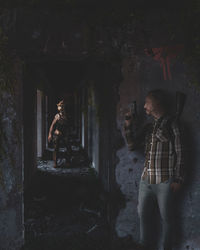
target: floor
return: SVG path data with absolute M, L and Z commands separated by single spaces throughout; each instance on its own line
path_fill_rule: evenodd
M 72 154 L 70 157 L 70 164 L 67 165 L 61 161 L 65 156 L 65 149 L 61 153 L 60 162 L 58 162 L 60 167 L 56 168 L 53 167 L 54 163 L 51 159 L 52 157 L 52 150 L 48 151 L 43 159 L 38 159 L 37 171 L 25 193 L 24 197 L 25 209 L 25 244 L 22 250 L 105 250 L 137 250 L 139 249 L 130 237 L 123 239 L 115 239 L 113 244 L 113 232 L 110 221 L 108 195 L 103 189 L 95 171 L 91 166 L 86 154 L 78 145 L 72 146 Z
M 99 183 L 93 171 L 89 168 L 53 168 L 53 161 L 40 161 L 38 165 L 38 170 L 31 186 L 25 196 L 25 236 L 26 242 L 24 249 L 30 250 L 43 249 L 58 249 L 77 250 L 81 249 L 96 250 L 110 249 L 109 245 L 110 239 L 110 231 L 106 216 L 106 208 L 102 191 Z

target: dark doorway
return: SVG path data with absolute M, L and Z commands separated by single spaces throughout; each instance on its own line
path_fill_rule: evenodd
M 107 193 L 109 190 L 112 171 L 110 167 L 112 163 L 111 145 L 111 120 L 115 118 L 115 113 L 110 111 L 115 109 L 115 102 L 110 103 L 114 89 L 109 77 L 110 67 L 103 63 L 99 63 L 48 61 L 49 62 L 32 63 L 28 64 L 24 77 L 24 125 L 25 185 L 25 236 L 27 249 L 33 249 L 38 246 L 43 246 L 43 249 L 63 249 L 64 245 L 69 244 L 72 249 L 85 249 L 85 245 L 90 249 L 107 249 L 110 236 Z M 55 169 L 53 165 L 52 153 L 53 148 L 48 141 L 48 131 L 51 123 L 57 111 L 56 104 L 64 98 L 67 102 L 68 113 L 71 120 L 70 135 L 70 142 L 71 152 L 69 156 L 70 163 L 66 166 L 65 162 Z M 62 147 L 60 154 L 65 154 Z

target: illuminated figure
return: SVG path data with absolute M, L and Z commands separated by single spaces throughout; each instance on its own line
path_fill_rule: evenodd
M 154 118 L 154 122 L 148 124 L 143 128 L 134 125 L 135 122 L 134 117 L 130 112 L 126 114 L 126 118 L 124 126 L 125 130 L 125 134 L 127 141 L 129 150 L 136 150 L 141 147 L 145 149 L 145 160 L 144 169 L 140 181 L 138 203 L 138 210 L 140 221 L 140 242 L 144 249 L 155 249 L 153 241 L 152 233 L 155 232 L 154 228 L 155 224 L 152 215 L 155 208 L 158 206 L 162 222 L 162 226 L 163 246 L 164 250 L 172 250 L 172 229 L 175 196 L 180 189 L 184 179 L 183 162 L 183 147 L 181 141 L 180 130 L 176 119 L 173 119 L 168 116 L 166 110 L 165 93 L 161 90 L 152 90 L 147 94 L 144 107 L 146 114 L 151 116 Z
M 54 120 L 53 120 L 49 130 L 48 141 L 49 142 L 53 141 L 54 147 L 53 157 L 54 163 L 54 168 L 56 168 L 58 167 L 57 162 L 59 150 L 59 148 L 61 145 L 66 147 L 69 154 L 70 150 L 70 148 L 68 140 L 69 140 L 69 123 L 65 108 L 65 104 L 63 100 L 57 104 L 58 113 L 55 115 Z

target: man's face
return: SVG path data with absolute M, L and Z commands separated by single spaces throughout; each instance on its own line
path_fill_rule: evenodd
M 147 97 L 146 96 L 145 101 L 144 108 L 146 112 L 147 115 L 153 115 L 153 114 L 155 111 L 155 104 L 151 98 Z

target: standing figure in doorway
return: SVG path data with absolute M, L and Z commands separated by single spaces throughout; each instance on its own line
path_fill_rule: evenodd
M 125 134 L 128 144 L 128 148 L 133 151 L 144 146 L 145 152 L 145 160 L 144 169 L 140 181 L 138 201 L 138 210 L 140 221 L 140 241 L 145 250 L 155 249 L 155 244 L 152 243 L 153 241 L 152 233 L 155 232 L 152 218 L 152 214 L 155 208 L 159 208 L 162 223 L 163 249 L 166 250 L 172 250 L 172 232 L 173 214 L 175 207 L 175 196 L 181 188 L 183 181 L 183 165 L 183 149 L 179 127 L 176 121 L 170 118 L 167 114 L 166 110 L 165 93 L 161 90 L 151 90 L 146 96 L 144 108 L 147 114 L 153 117 L 153 123 L 150 123 L 143 128 L 137 128 L 133 129 L 134 125 L 134 120 L 133 118 L 125 120 Z M 129 117 L 132 115 L 128 113 L 127 116 Z
M 64 99 L 57 104 L 58 113 L 55 115 L 54 120 L 53 120 L 49 130 L 48 141 L 49 143 L 52 139 L 54 146 L 53 158 L 54 162 L 54 168 L 57 168 L 57 161 L 59 150 L 60 145 L 63 144 L 67 149 L 68 153 L 70 153 L 69 138 L 69 120 L 67 116 L 65 108 L 65 104 Z

